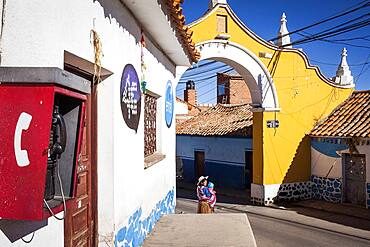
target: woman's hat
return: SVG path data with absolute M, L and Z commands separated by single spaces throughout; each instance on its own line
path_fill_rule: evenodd
M 208 176 L 201 176 L 198 178 L 198 182 L 197 184 L 198 186 L 200 182 L 201 183 L 203 180 L 208 179 Z

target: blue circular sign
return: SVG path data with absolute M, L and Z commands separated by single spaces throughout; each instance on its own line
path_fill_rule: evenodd
M 137 73 L 133 65 L 127 64 L 124 69 L 122 75 L 121 79 L 120 92 L 120 101 L 122 114 L 125 121 L 128 127 L 136 131 L 138 127 L 139 123 L 140 116 L 141 110 L 141 93 L 140 84 Z
M 167 127 L 170 127 L 172 123 L 173 119 L 174 107 L 174 101 L 173 90 L 171 81 L 168 81 L 166 86 L 165 103 L 165 119 Z

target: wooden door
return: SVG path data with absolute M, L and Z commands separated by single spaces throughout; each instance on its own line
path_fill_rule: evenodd
M 350 203 L 359 205 L 364 206 L 366 205 L 366 162 L 365 155 L 361 154 L 346 154 L 344 157 L 344 168 L 345 172 L 344 175 L 345 201 Z
M 77 176 L 77 184 L 76 197 L 68 201 L 67 206 L 67 214 L 64 223 L 65 238 L 64 245 L 66 247 L 73 247 L 92 246 L 94 233 L 94 225 L 91 198 L 92 193 L 91 186 L 91 173 L 92 175 L 91 168 L 91 96 L 88 97 L 84 123 L 82 144 L 81 149 L 81 153 L 78 159 Z
M 197 179 L 199 177 L 206 174 L 203 172 L 205 171 L 204 166 L 205 168 L 205 156 L 203 151 L 196 151 L 194 152 L 195 160 L 195 173 Z
M 245 170 L 244 168 L 245 174 L 245 188 L 249 189 L 251 188 L 251 184 L 253 181 L 253 152 L 251 151 L 245 151 Z

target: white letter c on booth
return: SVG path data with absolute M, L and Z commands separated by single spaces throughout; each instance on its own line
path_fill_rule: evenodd
M 28 113 L 22 112 L 19 117 L 16 127 L 14 137 L 14 150 L 17 163 L 19 167 L 23 167 L 27 166 L 31 163 L 30 162 L 28 158 L 28 154 L 26 150 L 21 150 L 21 145 L 22 131 L 28 129 L 31 121 L 32 120 L 32 116 Z

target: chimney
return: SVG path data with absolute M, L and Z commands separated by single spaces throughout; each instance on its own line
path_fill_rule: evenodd
M 190 80 L 186 82 L 186 89 L 184 91 L 184 101 L 185 101 L 192 105 L 197 105 L 197 94 L 196 92 L 195 85 L 194 81 Z

